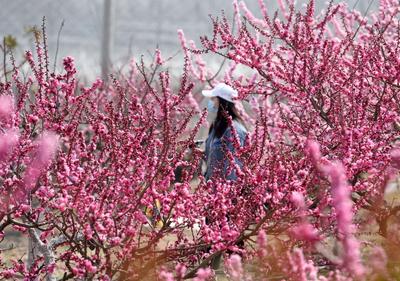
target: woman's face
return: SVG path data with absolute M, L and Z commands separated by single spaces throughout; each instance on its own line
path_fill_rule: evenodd
M 211 97 L 211 99 L 213 102 L 215 106 L 215 108 L 219 108 L 219 101 L 218 97 Z

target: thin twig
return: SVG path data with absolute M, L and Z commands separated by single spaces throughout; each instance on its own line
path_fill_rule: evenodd
M 7 50 L 6 41 L 6 37 L 3 37 L 3 65 L 4 75 L 5 79 L 5 83 L 7 83 L 7 79 L 6 62 L 6 54 Z
M 62 20 L 58 33 L 57 37 L 56 50 L 55 56 L 53 69 L 53 73 L 55 72 L 57 59 L 59 48 L 59 44 L 61 32 L 65 22 L 65 20 Z

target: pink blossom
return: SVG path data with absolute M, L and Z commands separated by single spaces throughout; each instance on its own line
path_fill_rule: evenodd
M 18 142 L 18 137 L 19 139 L 18 133 L 16 129 L 11 129 L 13 130 L 6 131 L 6 133 L 0 135 L 0 163 L 5 160 L 6 160 L 7 156 L 11 153 L 17 144 Z
M 299 192 L 295 191 L 293 192 L 292 192 L 291 196 L 291 200 L 296 206 L 300 208 L 304 208 L 305 207 L 304 198 L 304 196 Z
M 376 246 L 372 249 L 371 255 L 369 257 L 371 263 L 370 263 L 372 267 L 375 272 L 384 273 L 387 269 L 387 256 L 384 249 L 382 247 Z
M 233 254 L 226 260 L 225 265 L 227 269 L 229 275 L 232 280 L 233 281 L 238 281 L 243 280 L 243 268 L 241 258 L 239 255 Z
M 64 58 L 63 61 L 64 68 L 69 76 L 75 75 L 76 71 L 74 60 L 71 56 L 68 56 Z
M 25 186 L 28 191 L 33 187 L 33 185 L 37 180 L 40 174 L 46 167 L 52 159 L 56 152 L 58 147 L 58 137 L 53 133 L 44 133 L 38 141 L 37 144 L 37 149 L 36 154 L 33 160 L 30 164 L 25 174 L 24 179 Z
M 174 281 L 175 279 L 172 273 L 165 270 L 161 270 L 159 273 L 159 278 L 164 281 Z
M 84 260 L 83 265 L 84 263 L 85 268 L 88 272 L 92 273 L 96 272 L 97 269 L 96 266 L 93 266 L 91 261 L 87 260 Z
M 210 280 L 210 279 L 213 275 L 213 271 L 209 268 L 200 268 L 197 272 L 196 277 L 192 280 L 195 281 L 205 281 Z
M 11 278 L 15 277 L 16 272 L 12 269 L 8 269 L 3 271 L 0 273 L 0 275 L 7 279 L 11 279 Z
M 263 230 L 261 230 L 258 235 L 257 238 L 257 244 L 259 248 L 265 248 L 267 245 L 267 236 Z
M 177 264 L 175 268 L 176 274 L 178 279 L 183 279 L 184 276 L 187 270 L 186 266 L 184 264 L 178 263 L 180 264 Z
M 245 15 L 248 20 L 256 25 L 261 25 L 259 26 L 265 27 L 266 25 L 263 21 L 255 17 L 252 12 L 248 9 L 244 1 L 240 1 L 239 5 L 242 10 L 244 11 Z
M 392 164 L 395 168 L 400 169 L 400 149 L 396 149 L 391 152 L 391 154 Z
M 359 249 L 359 243 L 353 235 L 355 230 L 352 224 L 352 215 L 353 217 L 352 203 L 350 197 L 350 190 L 346 178 L 343 166 L 339 163 L 336 163 L 323 168 L 327 175 L 329 175 L 331 181 L 332 189 L 333 205 L 335 209 L 338 228 L 339 233 L 342 237 L 344 249 L 343 264 L 349 271 L 351 273 L 359 277 L 364 274 L 364 269 L 361 261 Z
M 161 52 L 159 49 L 156 49 L 155 56 L 156 60 L 156 64 L 161 65 L 164 63 L 164 60 L 162 59 Z
M 306 144 L 306 150 L 309 155 L 313 160 L 315 162 L 317 162 L 321 157 L 320 147 L 318 143 L 314 141 L 310 140 L 308 140 Z
M 295 226 L 291 229 L 291 233 L 296 239 L 305 241 L 313 243 L 320 241 L 321 239 L 317 231 L 311 224 L 306 222 L 302 222 Z
M 234 0 L 232 4 L 234 9 L 234 14 L 235 22 L 237 26 L 237 29 L 240 30 L 241 26 L 240 14 L 239 5 L 237 0 Z
M 9 117 L 13 111 L 14 104 L 13 101 L 12 97 L 8 95 L 3 95 L 1 96 L 0 97 L 0 118 L 4 118 L 2 119 Z
M 184 33 L 182 29 L 178 29 L 177 31 L 178 35 L 181 45 L 182 48 L 184 49 L 188 48 L 187 47 L 186 39 Z

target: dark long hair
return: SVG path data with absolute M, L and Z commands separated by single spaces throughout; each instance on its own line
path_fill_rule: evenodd
M 225 116 L 231 116 L 232 120 L 236 120 L 240 122 L 242 125 L 246 127 L 244 122 L 242 118 L 239 113 L 238 109 L 235 106 L 235 104 L 219 97 L 217 97 L 219 101 L 219 105 L 217 114 L 216 118 L 210 127 L 209 134 L 213 129 L 215 132 L 215 137 L 221 138 L 224 133 L 228 127 L 228 120 Z

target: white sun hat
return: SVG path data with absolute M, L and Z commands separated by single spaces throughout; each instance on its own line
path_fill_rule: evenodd
M 224 83 L 218 83 L 213 89 L 209 90 L 203 90 L 202 93 L 205 97 L 219 97 L 230 102 L 234 103 L 233 97 L 234 98 L 238 97 L 238 92 L 230 86 Z

